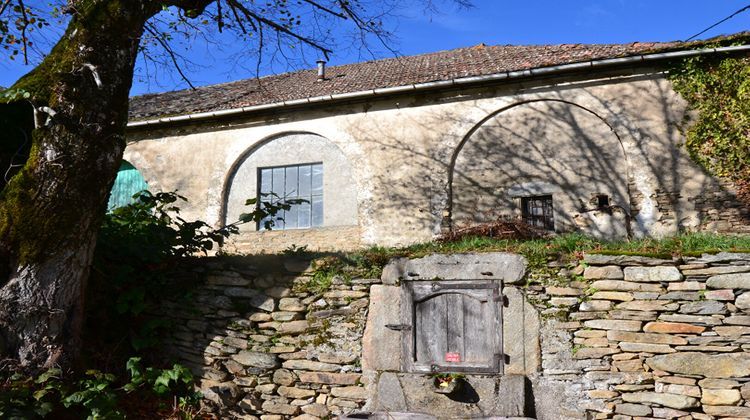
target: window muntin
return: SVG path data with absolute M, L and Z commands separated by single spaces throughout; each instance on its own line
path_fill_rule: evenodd
M 534 196 L 521 198 L 522 217 L 525 223 L 543 229 L 551 231 L 555 231 L 554 222 L 554 217 L 552 195 L 544 195 L 542 196 Z
M 259 192 L 258 203 L 265 202 L 276 203 L 291 200 L 305 200 L 301 203 L 291 204 L 290 210 L 282 210 L 273 217 L 259 221 L 258 230 L 265 230 L 264 224 L 269 220 L 273 218 L 273 229 L 302 229 L 323 226 L 323 163 L 306 164 L 259 168 L 258 173 Z

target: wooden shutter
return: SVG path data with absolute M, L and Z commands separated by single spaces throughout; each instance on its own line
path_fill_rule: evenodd
M 440 282 L 410 282 L 405 285 L 405 304 L 403 308 L 403 318 L 411 328 L 405 332 L 403 350 L 406 370 L 413 372 L 475 372 L 500 373 L 502 366 L 501 360 L 502 335 L 500 287 L 498 283 L 487 281 Z
M 132 196 L 138 192 L 148 189 L 148 185 L 138 170 L 128 162 L 123 161 L 119 169 L 109 197 L 108 206 L 108 210 L 112 210 L 116 208 L 125 206 L 133 202 Z

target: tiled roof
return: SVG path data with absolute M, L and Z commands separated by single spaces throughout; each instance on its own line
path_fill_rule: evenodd
M 626 44 L 573 44 L 530 46 L 489 46 L 481 45 L 420 55 L 386 59 L 331 67 L 326 68 L 326 81 L 317 82 L 317 70 L 307 70 L 202 87 L 192 90 L 183 90 L 157 94 L 142 95 L 131 98 L 130 120 L 139 120 L 169 115 L 179 115 L 244 107 L 312 97 L 353 92 L 474 76 L 478 76 L 588 61 L 623 57 L 685 48 L 688 44 L 676 42 L 654 43 L 637 43 Z

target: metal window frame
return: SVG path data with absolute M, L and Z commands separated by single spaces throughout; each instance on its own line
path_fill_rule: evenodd
M 520 199 L 521 212 L 523 221 L 531 226 L 539 227 L 549 231 L 555 232 L 554 215 L 554 200 L 552 194 L 541 194 L 543 195 L 538 195 L 522 197 Z M 541 201 L 544 203 L 541 208 L 542 210 L 542 215 L 540 216 L 532 214 L 530 204 L 534 201 Z M 541 225 L 537 224 L 536 221 L 541 221 Z M 546 204 L 548 202 L 548 207 Z
M 261 174 L 263 170 L 271 170 L 275 169 L 308 166 L 320 165 L 323 171 L 323 161 L 315 161 L 293 164 L 268 166 L 256 167 L 256 194 L 257 200 L 256 209 L 260 206 L 263 201 L 261 194 L 261 189 L 262 181 Z M 301 228 L 297 227 L 293 228 L 287 228 L 285 222 L 284 227 L 274 227 L 274 230 L 301 230 L 317 228 L 323 225 L 312 225 L 312 197 L 320 197 L 322 203 L 324 199 L 325 191 L 323 191 L 319 194 L 312 194 L 312 190 L 309 196 L 302 197 L 298 195 L 292 196 L 287 196 L 285 194 L 279 194 L 271 189 L 271 192 L 276 194 L 283 199 L 296 199 L 300 198 L 309 200 L 310 202 L 311 221 L 310 226 Z M 265 231 L 262 220 L 256 223 L 256 231 Z M 274 185 L 272 181 L 270 185 Z M 283 183 L 286 187 L 286 182 Z M 324 184 L 320 186 L 323 188 Z

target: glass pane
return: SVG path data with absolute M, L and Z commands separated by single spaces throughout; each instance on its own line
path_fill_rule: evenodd
M 299 167 L 299 196 L 303 198 L 309 197 L 311 194 L 312 170 L 311 165 L 303 165 Z
M 290 167 L 286 167 L 285 197 L 289 198 L 298 197 L 298 187 L 297 183 L 298 177 L 298 166 L 292 166 Z
M 277 213 L 274 217 L 274 224 L 272 227 L 273 230 L 281 230 L 285 229 L 285 226 L 286 212 L 282 210 Z
M 323 201 L 322 197 L 318 196 L 314 196 L 312 199 L 312 226 L 323 226 Z
M 260 193 L 265 194 L 271 192 L 272 188 L 272 169 L 261 169 L 260 174 Z
M 273 168 L 273 173 L 272 192 L 279 196 L 277 198 L 283 198 L 285 194 L 284 188 L 285 178 L 284 176 L 285 170 L 282 166 L 281 168 Z
M 323 195 L 323 168 L 322 164 L 316 164 L 312 166 L 312 195 Z
M 310 202 L 301 203 L 298 207 L 298 228 L 309 228 L 311 225 L 311 207 L 312 207 Z
M 285 212 L 284 219 L 285 228 L 289 229 L 298 228 L 298 213 L 299 205 L 292 205 L 290 209 Z

